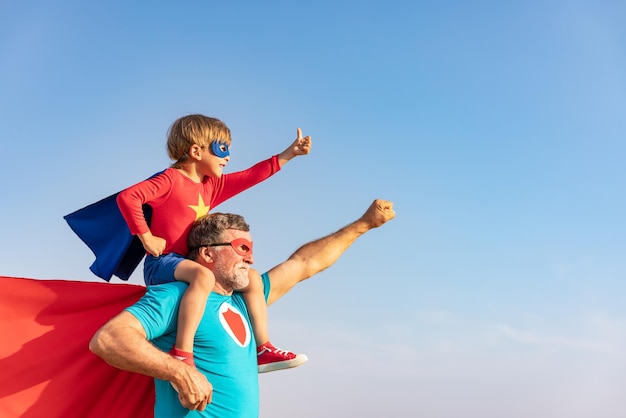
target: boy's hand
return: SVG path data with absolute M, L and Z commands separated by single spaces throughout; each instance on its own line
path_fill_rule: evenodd
M 146 251 L 155 257 L 159 257 L 163 252 L 166 246 L 166 240 L 160 237 L 155 236 L 150 232 L 145 233 L 137 235 Z
M 302 132 L 300 128 L 297 128 L 297 137 L 292 146 L 294 155 L 305 155 L 310 152 L 311 144 L 311 136 L 302 137 Z
M 302 137 L 302 132 L 300 128 L 297 128 L 297 137 L 295 141 L 285 150 L 278 155 L 279 163 L 281 167 L 287 162 L 293 158 L 300 155 L 305 155 L 309 153 L 311 148 L 312 141 L 310 136 Z

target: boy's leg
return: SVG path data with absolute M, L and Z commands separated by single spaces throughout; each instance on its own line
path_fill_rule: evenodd
M 171 353 L 174 356 L 188 363 L 193 364 L 193 348 L 195 335 L 205 309 L 207 299 L 214 286 L 215 280 L 213 273 L 208 269 L 192 260 L 185 259 L 177 265 L 174 272 L 174 276 L 176 280 L 188 283 L 189 287 L 185 291 L 181 299 L 178 317 L 176 341 L 175 346 Z
M 259 373 L 278 370 L 295 367 L 300 365 L 308 360 L 307 356 L 303 354 L 297 354 L 274 347 L 269 340 L 267 309 L 263 285 L 258 272 L 251 270 L 249 275 L 250 283 L 246 288 L 239 290 L 243 295 L 250 318 L 257 346 L 258 364 Z
M 249 274 L 249 284 L 246 288 L 237 290 L 242 293 L 250 318 L 257 346 L 259 346 L 269 341 L 268 323 L 267 314 L 267 305 L 265 299 L 263 285 L 257 274 Z

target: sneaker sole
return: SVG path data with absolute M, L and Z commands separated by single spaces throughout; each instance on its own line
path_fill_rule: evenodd
M 281 370 L 292 368 L 299 366 L 308 361 L 308 357 L 303 354 L 298 354 L 295 359 L 285 361 L 270 363 L 258 366 L 258 373 L 264 373 Z

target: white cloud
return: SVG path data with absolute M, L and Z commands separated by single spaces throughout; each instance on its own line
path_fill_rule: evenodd
M 603 353 L 614 353 L 618 350 L 614 345 L 607 341 L 603 341 L 583 338 L 575 338 L 559 335 L 543 335 L 535 331 L 516 329 L 507 325 L 499 325 L 497 328 L 502 335 L 516 342 L 528 345 L 550 349 L 573 349 Z
M 626 357 L 624 353 L 624 320 L 604 313 L 590 313 L 570 318 L 578 327 L 565 326 L 552 329 L 540 320 L 523 326 L 470 319 L 444 308 L 430 311 L 421 311 L 390 324 L 371 324 L 365 330 L 347 330 L 344 324 L 329 324 L 324 327 L 300 328 L 297 346 L 304 347 L 311 360 L 299 369 L 262 376 L 262 416 L 337 417 L 355 416 L 364 417 L 392 416 L 399 417 L 458 418 L 548 418 L 561 417 L 576 418 L 617 417 L 626 416 L 626 404 L 622 401 L 626 378 Z

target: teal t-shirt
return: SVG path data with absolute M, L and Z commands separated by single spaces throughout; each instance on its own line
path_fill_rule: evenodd
M 155 379 L 156 400 L 154 418 L 199 417 L 237 418 L 258 417 L 259 411 L 259 395 L 256 347 L 248 314 L 242 295 L 236 291 L 230 297 L 211 292 L 194 341 L 194 356 L 197 369 L 206 375 L 213 388 L 212 402 L 203 412 L 191 411 L 182 407 L 177 394 L 169 382 Z M 181 281 L 148 287 L 146 295 L 127 310 L 137 318 L 143 326 L 150 341 L 165 352 L 169 351 L 174 344 L 178 312 L 178 305 L 187 285 Z M 268 274 L 264 273 L 262 278 L 267 301 L 270 287 Z

